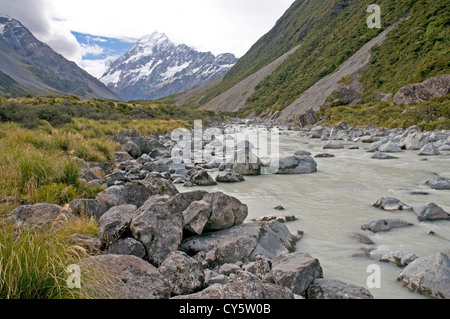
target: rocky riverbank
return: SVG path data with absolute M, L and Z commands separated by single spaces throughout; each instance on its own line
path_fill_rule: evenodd
M 99 237 L 74 236 L 74 242 L 92 251 L 96 255 L 79 262 L 81 268 L 99 264 L 115 275 L 113 298 L 199 298 L 244 299 L 335 298 L 373 298 L 368 289 L 325 278 L 319 260 L 304 252 L 296 251 L 296 242 L 301 239 L 302 232 L 291 233 L 284 222 L 294 219 L 289 216 L 269 216 L 256 221 L 248 221 L 248 206 L 235 198 L 221 192 L 192 191 L 180 193 L 175 185 L 179 183 L 186 187 L 214 185 L 225 182 L 245 182 L 245 177 L 263 174 L 270 165 L 270 159 L 257 157 L 253 152 L 254 146 L 248 140 L 242 148 L 234 149 L 234 161 L 226 161 L 226 154 L 219 161 L 217 156 L 196 163 L 174 160 L 174 150 L 180 143 L 169 134 L 165 136 L 143 136 L 133 130 L 126 130 L 111 138 L 123 147 L 115 156 L 114 167 L 88 162 L 80 177 L 93 185 L 103 185 L 106 189 L 94 199 L 78 199 L 63 207 L 48 204 L 24 205 L 13 211 L 9 218 L 16 223 L 45 228 L 84 214 L 97 218 L 100 226 Z M 345 122 L 335 127 L 317 126 L 309 128 L 289 127 L 272 122 L 234 120 L 227 123 L 214 123 L 223 134 L 230 127 L 241 129 L 250 127 L 281 128 L 280 134 L 289 129 L 305 137 L 326 141 L 325 150 L 345 149 L 343 142 L 363 142 L 373 154 L 397 153 L 406 150 L 419 150 L 419 155 L 425 157 L 447 152 L 450 147 L 450 131 L 422 132 L 416 127 L 390 130 L 376 127 L 356 128 Z M 400 254 L 393 253 L 382 258 L 405 267 L 397 279 L 414 291 L 439 298 L 449 298 L 450 262 L 447 254 L 418 258 L 404 253 Z M 277 174 L 311 174 L 317 172 L 318 164 L 308 152 L 299 151 L 290 156 L 279 159 Z M 449 219 L 450 215 L 436 204 L 431 204 L 415 210 L 419 221 Z M 393 227 L 406 226 L 407 222 L 395 219 L 373 220 L 360 227 L 372 232 L 387 231 Z M 382 198 L 374 205 L 387 211 L 414 209 L 394 198 Z M 220 150 L 223 146 L 218 139 L 199 140 L 192 131 L 189 146 L 199 144 L 202 150 Z M 443 190 L 450 189 L 450 181 L 437 175 L 427 182 L 430 188 Z M 236 161 L 239 151 L 243 152 L 244 161 Z

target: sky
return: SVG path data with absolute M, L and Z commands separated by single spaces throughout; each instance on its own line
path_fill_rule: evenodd
M 98 78 L 105 69 L 105 63 L 116 58 L 133 45 L 136 40 L 156 30 L 164 33 L 174 42 L 179 44 L 184 43 L 200 51 L 209 51 L 216 55 L 221 53 L 230 52 L 239 57 L 243 56 L 257 40 L 271 29 L 277 21 L 295 0 L 167 0 L 161 1 L 147 0 L 0 0 L 0 14 L 6 14 L 20 21 L 41 41 L 46 43 L 56 51 L 82 67 Z

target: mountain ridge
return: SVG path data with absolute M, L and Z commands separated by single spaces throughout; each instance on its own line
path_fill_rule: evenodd
M 236 57 L 230 53 L 226 53 L 215 56 L 210 52 L 199 52 L 185 44 L 175 44 L 163 33 L 156 31 L 147 35 L 139 39 L 133 47 L 121 57 L 111 63 L 108 69 L 100 80 L 120 96 L 128 100 L 155 100 L 169 95 L 183 92 L 190 89 L 202 86 L 226 74 L 237 61 Z

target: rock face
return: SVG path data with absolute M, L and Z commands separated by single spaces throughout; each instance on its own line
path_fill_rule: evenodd
M 366 288 L 344 283 L 340 281 L 336 280 L 320 279 L 315 279 L 313 283 L 309 287 L 306 294 L 306 299 L 373 299 L 372 295 Z
M 285 158 L 280 159 L 279 164 L 279 168 L 276 174 L 309 174 L 317 171 L 317 164 L 311 156 L 305 155 L 299 156 L 292 156 Z
M 450 75 L 443 75 L 439 76 L 433 77 L 421 83 L 411 84 L 405 86 L 400 89 L 395 95 L 393 100 L 395 104 L 406 104 L 422 102 L 427 101 L 433 98 L 442 96 L 446 95 L 450 93 Z
M 237 274 L 235 279 L 225 284 L 214 284 L 199 293 L 177 297 L 173 299 L 230 299 L 234 300 L 239 299 L 253 300 L 262 299 L 295 299 L 292 291 L 284 287 L 270 283 L 266 283 L 264 282 L 256 276 L 248 272 L 242 272 L 242 271 Z
M 275 283 L 290 289 L 296 294 L 303 295 L 313 281 L 317 278 L 323 278 L 323 272 L 318 259 L 314 258 L 307 254 L 301 253 L 290 253 L 292 254 L 282 255 L 274 259 L 272 263 L 272 272 Z
M 172 252 L 164 261 L 159 268 L 159 271 L 169 283 L 173 295 L 184 295 L 192 293 L 201 289 L 205 282 L 205 274 L 202 265 L 196 260 L 182 252 L 176 251 L 178 252 Z
M 419 221 L 426 221 L 445 220 L 450 220 L 450 214 L 449 214 L 440 207 L 434 203 L 430 203 L 417 209 L 415 212 L 418 217 Z
M 419 258 L 415 260 L 405 268 L 403 270 L 397 278 L 397 280 L 402 282 L 409 290 L 415 292 L 428 296 L 438 298 L 450 299 L 450 259 L 448 255 L 443 253 L 440 253 L 435 255 Z
M 199 253 L 208 253 L 212 255 L 211 263 L 220 265 L 225 263 L 246 262 L 253 261 L 259 255 L 272 259 L 279 255 L 288 253 L 294 250 L 295 239 L 284 224 L 274 221 L 267 223 L 254 223 L 242 224 L 238 226 L 224 230 L 192 237 L 185 239 L 181 245 L 180 250 L 185 252 L 189 255 L 193 256 Z
M 87 272 L 92 273 L 96 278 L 97 282 L 105 281 L 105 286 L 109 288 L 108 292 L 112 294 L 114 299 L 166 299 L 170 297 L 170 288 L 167 282 L 154 266 L 143 260 L 134 256 L 110 255 L 100 255 L 81 260 L 78 264 L 80 265 L 82 273 Z M 89 283 L 84 281 L 86 290 L 95 292 L 96 287 L 89 287 Z M 99 298 L 112 297 L 110 296 L 94 296 Z
M 136 211 L 136 215 L 132 220 L 130 226 L 132 237 L 141 242 L 145 247 L 150 262 L 155 265 L 160 265 L 171 252 L 177 250 L 182 240 L 183 234 L 183 215 L 178 209 L 174 209 L 176 204 L 174 199 L 169 196 L 152 196 L 146 203 Z
M 380 232 L 386 232 L 394 228 L 404 227 L 413 225 L 411 223 L 397 219 L 381 219 L 379 220 L 375 220 L 371 221 L 368 223 L 361 226 L 362 231 L 363 230 L 369 230 L 375 233 Z
M 411 206 L 407 205 L 399 200 L 391 197 L 385 197 L 387 198 L 381 197 L 373 206 L 381 209 L 387 211 L 398 211 L 396 210 L 403 211 L 409 211 L 413 209 Z

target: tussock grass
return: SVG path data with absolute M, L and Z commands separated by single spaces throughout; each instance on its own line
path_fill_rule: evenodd
M 75 220 L 70 221 L 64 226 L 55 231 L 44 232 L 31 228 L 20 228 L 0 221 L 0 299 L 84 299 L 95 298 L 97 294 L 108 295 L 109 291 L 108 284 L 110 280 L 110 275 L 100 270 L 92 269 L 92 271 L 81 273 L 81 289 L 70 289 L 66 283 L 71 273 L 67 272 L 69 266 L 75 264 L 80 260 L 90 256 L 84 248 L 69 244 L 70 237 L 76 233 L 88 235 L 95 235 L 98 231 L 98 225 L 92 218 L 82 217 Z M 84 289 L 85 285 L 90 289 Z

